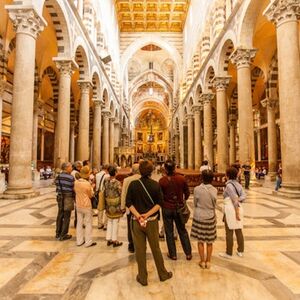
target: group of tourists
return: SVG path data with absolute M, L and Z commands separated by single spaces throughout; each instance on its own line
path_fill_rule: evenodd
M 154 169 L 152 161 L 144 160 L 132 166 L 132 175 L 124 179 L 123 184 L 116 179 L 117 169 L 112 165 L 105 165 L 100 172 L 90 169 L 88 161 L 75 163 L 73 167 L 71 163 L 63 163 L 62 171 L 56 178 L 58 210 L 56 232 L 56 238 L 61 241 L 70 239 L 72 237 L 68 232 L 71 213 L 75 204 L 76 226 L 76 242 L 77 246 L 93 247 L 96 243 L 92 238 L 92 225 L 93 215 L 98 215 L 98 230 L 106 230 L 106 242 L 108 247 L 118 247 L 123 244 L 118 239 L 118 229 L 120 220 L 126 212 L 128 236 L 128 251 L 135 254 L 138 267 L 137 282 L 144 286 L 148 284 L 146 260 L 146 241 L 148 241 L 160 280 L 164 281 L 172 277 L 172 273 L 166 270 L 159 242 L 159 220 L 162 214 L 163 223 L 168 251 L 167 257 L 172 260 L 177 260 L 177 253 L 174 232 L 174 223 L 187 261 L 192 260 L 192 250 L 190 237 L 198 242 L 199 258 L 200 256 L 199 266 L 204 269 L 210 269 L 213 244 L 217 236 L 216 225 L 217 221 L 216 214 L 217 190 L 212 184 L 214 173 L 207 167 L 202 172 L 202 183 L 194 189 L 194 207 L 191 234 L 186 230 L 186 224 L 189 219 L 190 211 L 187 202 L 190 192 L 185 178 L 175 172 L 175 163 L 171 160 L 167 160 L 164 165 L 164 174 L 158 182 L 150 178 Z M 240 171 L 235 167 L 230 167 L 226 172 L 227 181 L 224 193 L 224 218 L 226 237 L 226 252 L 219 255 L 230 260 L 233 254 L 233 235 L 235 231 L 238 245 L 237 255 L 242 257 L 244 250 L 244 241 L 242 231 L 243 212 L 241 203 L 245 200 L 245 194 L 242 187 L 237 179 Z M 94 202 L 97 202 L 97 213 L 93 212 Z

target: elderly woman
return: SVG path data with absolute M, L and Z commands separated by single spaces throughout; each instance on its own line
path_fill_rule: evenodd
M 153 171 L 153 164 L 149 161 L 142 161 L 139 168 L 141 176 L 141 179 L 131 182 L 128 188 L 126 199 L 126 205 L 133 215 L 131 225 L 134 245 L 136 253 L 136 259 L 138 266 L 138 274 L 135 280 L 145 287 L 147 283 L 146 248 L 146 239 L 148 240 L 160 280 L 164 281 L 172 277 L 172 273 L 167 271 L 164 265 L 164 262 L 160 248 L 159 243 L 158 222 L 159 210 L 162 204 L 163 196 L 159 184 L 150 178 Z
M 217 197 L 217 189 L 211 185 L 213 178 L 213 172 L 210 170 L 203 170 L 202 175 L 203 183 L 194 189 L 194 213 L 192 226 L 191 233 L 191 237 L 195 238 L 198 242 L 198 248 L 200 259 L 199 266 L 204 269 L 205 268 L 209 269 L 210 267 L 211 257 L 213 249 L 213 243 L 216 238 L 216 218 L 215 209 Z M 205 243 L 207 248 L 206 255 L 206 260 L 205 258 L 204 249 Z
M 108 166 L 108 173 L 111 176 L 104 181 L 104 192 L 105 208 L 107 219 L 107 232 L 106 234 L 107 246 L 113 245 L 113 247 L 120 247 L 123 243 L 118 241 L 118 233 L 119 221 L 125 212 L 125 203 L 121 203 L 121 183 L 115 178 L 117 171 L 116 166 Z
M 241 184 L 237 180 L 238 175 L 239 171 L 235 167 L 231 167 L 226 170 L 226 174 L 227 180 L 225 189 L 223 194 L 224 200 L 224 215 L 223 220 L 225 224 L 226 238 L 226 253 L 220 253 L 219 255 L 224 258 L 231 259 L 233 252 L 233 233 L 235 232 L 236 237 L 238 246 L 237 250 L 237 254 L 239 257 L 243 257 L 244 249 L 244 239 L 242 231 L 243 225 L 243 209 L 241 203 L 246 199 L 246 195 Z
M 93 195 L 93 188 L 89 181 L 90 171 L 89 166 L 84 166 L 80 171 L 80 178 L 74 184 L 74 188 L 76 195 L 77 224 L 76 231 L 76 240 L 77 246 L 82 246 L 83 244 L 87 247 L 95 246 L 97 243 L 92 241 L 92 219 L 93 213 L 92 208 L 91 199 Z M 85 225 L 85 228 L 82 226 Z

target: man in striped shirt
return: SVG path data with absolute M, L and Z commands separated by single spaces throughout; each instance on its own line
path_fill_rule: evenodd
M 58 209 L 58 213 L 56 223 L 56 239 L 59 239 L 61 241 L 70 239 L 73 236 L 68 234 L 70 220 L 71 212 L 74 208 L 74 178 L 71 174 L 72 170 L 72 164 L 68 162 L 62 164 L 62 172 L 57 176 L 55 180 L 57 197 Z

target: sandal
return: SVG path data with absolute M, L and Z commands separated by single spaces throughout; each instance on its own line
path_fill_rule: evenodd
M 211 263 L 210 262 L 206 262 L 205 265 L 206 269 L 210 269 L 211 267 Z
M 199 266 L 203 269 L 205 269 L 205 263 L 203 262 L 199 262 Z

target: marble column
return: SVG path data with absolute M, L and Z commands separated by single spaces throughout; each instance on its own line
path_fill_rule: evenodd
M 38 99 L 36 99 L 34 100 L 33 119 L 32 138 L 32 164 L 35 171 L 37 167 L 37 157 L 38 139 L 38 120 L 39 114 Z
M 194 167 L 194 119 L 193 114 L 188 114 L 187 117 L 188 136 L 188 169 L 193 169 Z
M 228 86 L 230 81 L 230 77 L 215 77 L 214 81 L 214 85 L 216 89 L 216 95 L 217 117 L 217 164 L 218 172 L 225 173 L 228 166 L 229 161 L 228 144 L 228 112 L 226 92 Z
M 201 113 L 202 107 L 199 105 L 194 105 L 192 109 L 194 114 L 194 138 L 195 146 L 194 144 L 195 162 L 195 169 L 198 170 L 199 170 L 202 162 L 202 146 L 201 127 Z
M 261 102 L 264 107 L 267 107 L 268 135 L 268 166 L 269 164 L 268 172 L 268 176 L 269 176 L 271 180 L 275 180 L 277 171 L 277 162 L 278 158 L 277 151 L 277 141 L 276 122 L 276 118 L 275 114 L 278 102 L 278 99 L 273 99 L 267 98 L 262 101 Z
M 176 165 L 178 165 L 179 167 L 180 163 L 180 153 L 179 149 L 180 145 L 180 139 L 179 132 L 175 132 L 174 136 L 175 142 L 175 157 Z
M 208 94 L 202 94 L 201 96 L 201 100 L 203 104 L 203 111 L 204 131 L 204 159 L 208 161 L 210 166 L 213 167 L 213 161 L 214 163 L 213 156 L 213 134 L 212 113 L 212 102 L 214 98 L 214 94 L 210 93 L 206 93 Z
M 6 87 L 6 81 L 4 81 L 0 80 L 0 160 L 1 158 L 1 149 L 2 133 L 2 119 L 3 103 L 3 97 Z
M 40 152 L 41 150 L 40 155 L 41 161 L 44 161 L 44 157 L 45 143 L 45 131 L 46 130 L 42 129 L 41 134 L 41 143 Z
M 56 168 L 60 168 L 62 163 L 69 161 L 69 156 L 70 126 L 70 108 L 71 86 L 72 66 L 73 62 L 70 60 L 61 60 L 58 58 L 53 58 L 60 73 L 59 86 L 58 97 L 58 101 L 57 120 L 55 130 L 55 150 L 54 163 Z
M 253 114 L 252 111 L 252 100 L 251 77 L 251 63 L 254 58 L 256 53 L 256 49 L 249 49 L 239 48 L 234 51 L 231 57 L 232 62 L 237 65 L 238 96 L 238 112 L 239 134 L 239 159 L 241 164 L 249 163 L 253 169 L 255 167 L 255 159 L 254 136 Z
M 73 163 L 74 161 L 75 163 L 75 131 L 77 123 L 78 122 L 74 121 L 70 123 L 70 134 L 69 153 L 69 161 Z
M 79 111 L 79 124 L 78 139 L 77 152 L 78 160 L 82 161 L 84 160 L 88 160 L 89 158 L 89 121 L 90 95 L 90 91 L 91 83 L 87 81 L 81 81 L 77 82 L 79 83 L 81 91 L 81 97 Z
M 100 169 L 101 155 L 101 104 L 101 100 L 94 100 L 94 111 L 93 130 L 93 167 L 98 169 L 99 170 Z
M 114 162 L 114 142 L 115 128 L 114 124 L 115 118 L 113 117 L 110 118 L 109 131 L 109 160 L 110 164 L 113 164 Z
M 229 164 L 231 165 L 235 163 L 236 163 L 236 116 L 234 115 L 232 115 L 228 118 L 230 119 L 229 124 L 229 135 L 230 135 L 229 139 L 230 143 L 229 152 Z
M 9 161 L 9 176 L 8 187 L 6 194 L 18 195 L 21 198 L 37 195 L 32 191 L 32 173 L 31 169 L 32 149 L 33 106 L 34 86 L 35 53 L 36 45 L 36 39 L 38 35 L 44 28 L 47 23 L 33 8 L 24 8 L 20 5 L 9 5 L 5 7 L 9 11 L 9 16 L 13 23 L 16 35 L 15 63 L 13 85 L 13 95 L 11 121 L 10 156 Z
M 299 129 L 300 117 L 300 73 L 299 38 L 300 0 L 273 0 L 267 8 L 264 13 L 268 19 L 276 25 L 277 35 L 278 68 L 279 76 L 279 90 L 280 112 L 281 143 L 282 169 L 282 184 L 283 188 L 281 192 L 290 197 L 300 197 L 300 158 L 299 154 L 300 144 L 300 133 Z
M 110 116 L 111 114 L 109 110 L 104 110 L 102 111 L 103 123 L 103 132 L 102 151 L 102 160 L 103 164 L 109 164 L 109 156 L 110 152 L 109 143 L 109 124 Z

